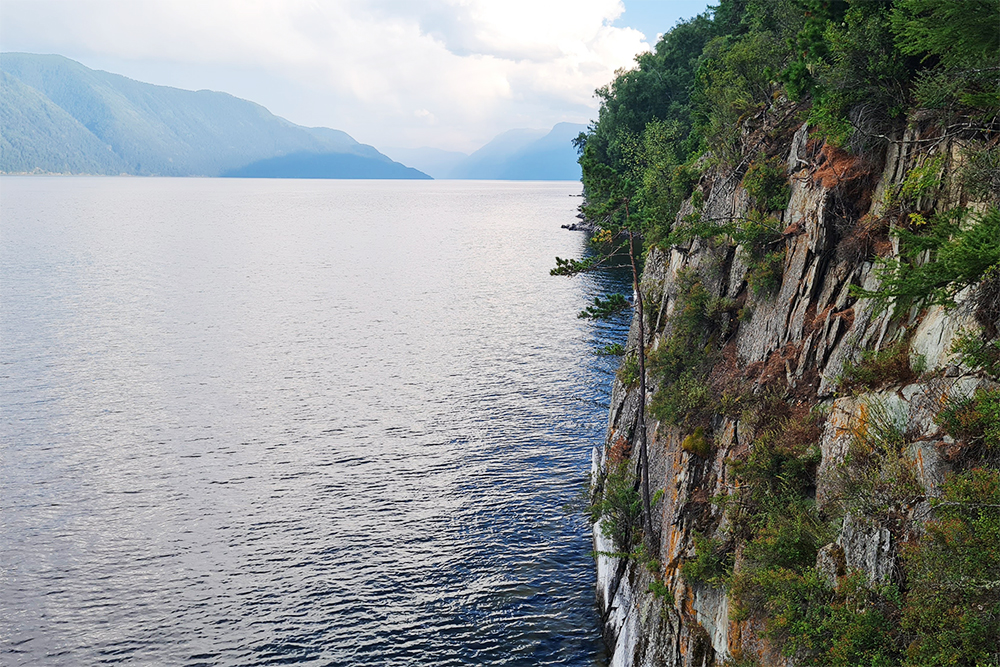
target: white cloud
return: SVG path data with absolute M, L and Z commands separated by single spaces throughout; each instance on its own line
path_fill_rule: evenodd
M 562 120 L 585 122 L 594 115 L 593 89 L 608 82 L 617 68 L 630 66 L 636 54 L 649 48 L 639 31 L 609 25 L 624 9 L 619 0 L 56 0 L 3 0 L 0 39 L 3 49 L 61 53 L 94 64 L 112 63 L 134 78 L 144 79 L 143 72 L 173 70 L 170 80 L 143 79 L 187 87 L 208 86 L 250 98 L 297 122 L 334 126 L 372 143 L 404 145 L 432 144 L 448 148 L 473 149 L 502 130 L 518 126 L 546 127 Z M 229 86 L 226 71 L 260 72 L 256 88 L 249 75 Z

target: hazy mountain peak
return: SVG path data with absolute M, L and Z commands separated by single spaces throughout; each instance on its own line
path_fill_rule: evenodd
M 562 122 L 556 125 L 550 130 L 526 129 L 515 129 L 502 133 L 454 167 L 448 175 L 452 178 L 511 180 L 580 180 L 581 173 L 572 139 L 586 129 L 586 125 Z

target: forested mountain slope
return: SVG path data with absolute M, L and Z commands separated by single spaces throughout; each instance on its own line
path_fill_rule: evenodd
M 907 665 L 1000 665 L 1000 147 L 1000 2 L 933 0 L 723 0 L 714 12 L 679 25 L 604 89 L 599 120 L 581 141 L 587 215 L 600 226 L 591 259 L 558 262 L 557 275 L 599 269 L 602 256 L 641 236 L 645 262 L 614 395 L 605 447 L 594 455 L 594 511 L 599 593 L 613 665 Z M 587 310 L 589 316 L 613 315 L 624 300 L 610 298 Z
M 190 91 L 138 82 L 119 75 L 91 69 L 61 56 L 17 53 L 0 53 L 3 93 L 0 99 L 0 172 L 51 172 L 180 176 L 195 175 L 212 176 L 270 158 L 296 153 L 348 155 L 352 165 L 363 161 L 368 171 L 386 177 L 411 178 L 415 173 L 339 130 L 300 127 L 270 113 L 263 106 L 215 91 Z
M 106 145 L 71 115 L 40 93 L 5 72 L 0 71 L 0 165 L 0 170 L 8 172 L 30 172 L 34 170 L 57 173 L 117 174 L 127 171 L 127 164 Z

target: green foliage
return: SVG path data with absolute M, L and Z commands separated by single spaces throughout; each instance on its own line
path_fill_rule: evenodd
M 556 263 L 556 267 L 550 269 L 550 275 L 555 276 L 567 276 L 594 271 L 599 268 L 606 260 L 608 256 L 595 255 L 582 260 L 570 259 L 555 258 Z
M 733 608 L 733 617 L 737 620 L 747 620 L 755 616 L 762 616 L 765 621 L 765 634 L 770 638 L 778 639 L 783 645 L 788 639 L 790 634 L 803 634 L 796 631 L 800 625 L 812 622 L 810 611 L 828 606 L 833 598 L 832 591 L 826 586 L 815 570 L 807 569 L 802 573 L 779 567 L 752 567 L 743 569 L 735 574 L 732 583 L 732 595 L 736 603 Z
M 751 211 L 745 219 L 737 223 L 732 237 L 735 242 L 741 245 L 741 258 L 747 265 L 746 282 L 757 297 L 764 297 L 776 292 L 780 286 L 783 274 L 786 251 L 783 245 L 778 245 L 782 240 L 778 220 L 759 211 Z M 787 202 L 787 192 L 783 192 L 776 181 L 772 181 L 770 187 L 758 195 L 764 202 L 777 203 L 781 201 Z
M 961 208 L 934 216 L 916 231 L 900 228 L 894 231 L 900 238 L 900 257 L 881 259 L 877 271 L 882 285 L 873 291 L 856 288 L 851 291 L 854 295 L 874 299 L 881 304 L 895 298 L 897 310 L 903 310 L 912 305 L 933 304 L 954 305 L 954 297 L 962 288 L 977 284 L 991 267 L 1000 263 L 1000 210 L 995 207 L 973 217 L 967 209 Z M 923 261 L 925 253 L 930 255 L 929 261 Z
M 983 16 L 1000 16 L 996 0 L 972 0 L 963 16 L 960 0 L 722 0 L 713 12 L 677 27 L 648 55 L 601 91 L 601 116 L 581 142 L 587 211 L 609 230 L 629 225 L 649 243 L 681 245 L 697 238 L 737 246 L 748 269 L 747 284 L 758 297 L 779 289 L 784 263 L 783 225 L 773 213 L 787 207 L 789 188 L 782 160 L 757 153 L 786 129 L 774 120 L 793 111 L 780 92 L 802 103 L 795 110 L 832 143 L 859 153 L 881 145 L 910 118 L 932 119 L 950 136 L 958 126 L 974 147 L 959 175 L 965 196 L 1000 203 L 997 148 L 981 140 L 995 129 L 1000 100 L 996 69 L 997 31 Z M 694 556 L 680 568 L 687 581 L 728 586 L 735 617 L 760 620 L 769 639 L 797 664 L 854 667 L 999 664 L 1000 658 L 984 638 L 1000 636 L 995 624 L 1000 613 L 976 595 L 996 595 L 1000 585 L 976 588 L 975 583 L 996 582 L 996 517 L 983 499 L 976 515 L 967 505 L 954 505 L 955 491 L 936 507 L 934 528 L 912 542 L 903 575 L 892 585 L 869 585 L 859 573 L 828 581 L 815 569 L 816 553 L 836 535 L 835 520 L 815 505 L 818 429 L 815 420 L 790 419 L 782 397 L 719 391 L 708 379 L 735 304 L 715 298 L 695 272 L 678 274 L 678 294 L 659 347 L 649 355 L 649 370 L 658 388 L 649 408 L 661 421 L 686 429 L 682 450 L 710 456 L 710 417 L 717 413 L 741 419 L 740 431 L 755 434 L 745 459 L 729 463 L 735 485 L 720 501 L 726 512 L 724 543 L 696 533 Z M 999 349 L 1000 267 L 1000 210 L 933 212 L 935 201 L 954 188 L 942 179 L 946 158 L 938 156 L 913 169 L 889 203 L 901 249 L 900 257 L 877 260 L 880 289 L 853 293 L 902 308 L 953 303 L 960 289 L 977 286 L 970 301 L 982 334 L 960 337 L 955 350 L 969 367 L 995 374 Z M 839 501 L 823 509 L 877 522 L 902 537 L 925 493 L 907 460 L 902 420 L 876 402 L 864 406 L 836 481 Z M 861 391 L 904 382 L 922 371 L 903 340 L 845 366 L 841 388 Z M 713 220 L 703 216 L 710 183 L 699 179 L 704 165 L 739 165 L 745 151 L 758 155 L 742 177 L 752 205 L 744 219 Z M 945 409 L 938 420 L 947 430 L 987 452 L 995 450 L 998 396 L 983 392 Z M 951 566 L 947 587 L 931 586 L 934 568 Z M 675 220 L 685 198 L 690 197 L 695 213 Z M 976 498 L 992 497 L 980 481 Z M 971 534 L 985 547 L 976 553 Z M 912 114 L 923 105 L 934 114 Z
M 711 452 L 711 444 L 705 436 L 705 428 L 698 425 L 692 433 L 685 437 L 681 444 L 681 450 L 697 455 L 701 458 L 708 458 Z
M 611 540 L 618 552 L 630 555 L 635 546 L 641 543 L 642 506 L 637 477 L 631 469 L 627 460 L 623 460 L 609 469 L 600 487 L 599 492 L 593 499 L 590 512 L 592 521 L 599 522 L 602 533 Z
M 594 302 L 578 314 L 578 318 L 587 319 L 608 320 L 632 307 L 626 296 L 618 293 L 614 293 L 609 295 L 605 300 L 595 296 Z
M 649 583 L 648 591 L 653 593 L 655 597 L 665 602 L 669 606 L 674 605 L 674 597 L 673 593 L 669 587 L 661 581 L 655 579 Z
M 750 197 L 754 207 L 761 212 L 784 210 L 788 203 L 791 191 L 787 176 L 784 162 L 777 156 L 770 158 L 762 155 L 751 164 L 743 178 L 742 184 Z
M 670 239 L 671 244 L 682 244 L 694 238 L 711 239 L 725 239 L 740 245 L 748 246 L 758 253 L 762 253 L 781 239 L 780 223 L 777 218 L 752 209 L 744 218 L 720 221 L 705 221 L 696 216 L 683 220 L 683 224 L 676 227 L 671 234 Z
M 728 233 L 734 242 L 745 247 L 755 256 L 765 253 L 769 248 L 773 248 L 781 238 L 780 222 L 777 218 L 758 211 L 750 211 L 745 218 L 735 221 Z
M 706 427 L 716 407 L 715 397 L 707 381 L 707 374 L 717 350 L 716 336 L 720 333 L 722 316 L 736 308 L 732 301 L 715 297 L 705 288 L 697 272 L 690 270 L 678 271 L 676 282 L 678 290 L 673 311 L 667 324 L 668 334 L 658 348 L 649 355 L 649 369 L 659 385 L 649 407 L 651 414 L 668 424 L 694 429 L 698 426 Z
M 986 453 L 1000 453 L 1000 389 L 991 389 L 979 388 L 972 396 L 962 400 L 950 401 L 934 420 L 955 438 L 983 448 Z
M 818 548 L 834 537 L 834 527 L 818 512 L 811 490 L 819 457 L 818 447 L 808 445 L 820 435 L 816 415 L 809 416 L 810 428 L 802 428 L 802 420 L 786 419 L 765 430 L 753 443 L 747 460 L 730 464 L 738 483 L 736 491 L 724 500 L 733 534 L 742 543 L 742 562 L 729 580 L 732 615 L 736 620 L 761 619 L 765 636 L 775 642 L 782 653 L 802 665 L 853 667 L 857 665 L 898 666 L 901 650 L 895 639 L 898 623 L 899 594 L 892 587 L 869 589 L 861 574 L 841 578 L 833 588 L 815 567 Z
M 843 0 L 793 0 L 793 4 L 804 18 L 800 29 L 794 39 L 793 47 L 797 57 L 792 60 L 781 74 L 781 78 L 785 82 L 787 91 L 792 99 L 799 99 L 812 92 L 818 86 L 813 74 L 817 63 L 821 63 L 829 55 L 829 46 L 823 36 L 828 23 L 840 21 L 847 9 L 847 2 Z
M 842 20 L 828 22 L 824 32 L 824 39 L 829 49 L 829 57 L 816 68 L 822 87 L 816 106 L 826 106 L 840 117 L 852 120 L 852 126 L 863 133 L 884 132 L 894 125 L 894 121 L 902 117 L 908 105 L 908 87 L 913 75 L 912 63 L 897 49 L 891 27 L 891 0 L 851 0 Z
M 978 663 L 961 660 L 952 662 L 939 661 L 943 653 L 928 651 L 930 659 L 914 659 L 929 642 L 936 649 L 943 643 L 937 633 L 951 621 L 946 611 L 940 608 L 930 610 L 925 628 L 900 627 L 903 614 L 915 616 L 920 612 L 921 596 L 910 592 L 908 599 L 893 584 L 869 586 L 862 573 L 854 573 L 839 579 L 834 589 L 814 568 L 806 568 L 799 572 L 789 569 L 775 568 L 749 571 L 735 576 L 732 595 L 742 602 L 735 607 L 737 618 L 748 618 L 748 603 L 764 620 L 765 635 L 776 642 L 784 655 L 795 658 L 796 664 L 812 667 L 895 667 L 902 664 L 914 667 L 949 664 L 974 666 Z M 991 645 L 981 635 L 976 638 L 980 650 Z
M 774 73 L 775 65 L 784 62 L 791 53 L 785 40 L 769 30 L 757 30 L 739 35 L 726 35 L 714 38 L 705 46 L 698 72 L 698 83 L 695 95 L 698 105 L 706 112 L 700 127 L 715 155 L 732 164 L 738 163 L 740 150 L 740 129 L 743 121 L 770 106 L 777 88 Z
M 981 280 L 969 299 L 976 321 L 983 328 L 983 341 L 1000 338 L 1000 264 L 996 264 L 987 270 L 983 275 Z
M 680 122 L 654 120 L 647 124 L 642 135 L 642 147 L 640 158 L 642 169 L 635 198 L 635 210 L 645 235 L 650 243 L 664 243 L 669 235 L 673 221 L 684 200 L 691 195 L 700 175 L 698 168 L 691 159 L 682 164 L 677 145 L 684 139 Z
M 830 94 L 817 101 L 809 112 L 808 120 L 811 126 L 815 127 L 820 134 L 825 137 L 827 142 L 838 148 L 843 148 L 847 147 L 854 133 L 854 127 L 845 112 L 846 102 L 836 95 Z
M 710 387 L 700 376 L 691 370 L 686 370 L 666 389 L 662 388 L 654 394 L 649 410 L 655 417 L 669 424 L 679 426 L 690 426 L 697 423 L 704 423 L 710 418 L 714 411 L 715 402 Z
M 839 497 L 844 508 L 858 517 L 875 518 L 886 521 L 894 521 L 925 494 L 916 478 L 909 460 L 902 453 L 907 442 L 903 430 L 903 419 L 889 410 L 884 403 L 872 400 L 862 405 L 861 416 L 853 428 L 847 454 L 838 472 Z
M 635 385 L 639 379 L 639 365 L 638 358 L 634 353 L 624 358 L 616 374 L 617 379 L 627 388 Z
M 910 170 L 900 187 L 897 197 L 904 202 L 919 205 L 920 200 L 928 197 L 934 194 L 942 188 L 942 174 L 944 167 L 944 155 L 937 155 L 927 159 L 920 165 Z
M 953 341 L 950 351 L 959 355 L 960 362 L 969 369 L 982 372 L 994 380 L 1000 380 L 1000 339 L 987 339 L 984 333 L 974 330 L 962 329 Z
M 819 518 L 809 491 L 815 484 L 815 470 L 819 460 L 819 451 L 808 441 L 818 437 L 818 430 L 796 432 L 796 421 L 787 418 L 768 428 L 763 428 L 760 436 L 752 443 L 747 459 L 730 461 L 730 468 L 739 484 L 737 490 L 725 500 L 728 517 L 735 535 L 745 541 L 749 561 L 757 568 L 796 567 L 815 561 L 816 551 L 829 530 Z
M 915 64 L 897 49 L 891 23 L 892 0 L 795 0 L 795 4 L 805 13 L 804 25 L 796 38 L 796 57 L 781 74 L 791 99 L 813 98 L 810 121 L 830 142 L 838 146 L 864 147 L 892 127 L 908 108 L 910 83 L 913 78 Z
M 838 582 L 833 600 L 827 608 L 817 610 L 818 623 L 800 627 L 800 640 L 792 645 L 808 644 L 818 649 L 805 664 L 834 667 L 853 667 L 860 665 L 875 667 L 894 667 L 899 664 L 900 653 L 897 630 L 900 598 L 898 589 L 891 585 L 868 587 L 862 573 L 853 573 Z
M 961 185 L 970 196 L 978 200 L 991 201 L 995 204 L 1000 204 L 1000 144 L 991 147 L 981 146 L 972 147 L 966 154 L 967 162 L 960 168 L 959 175 Z
M 911 362 L 909 350 L 909 337 L 905 336 L 883 349 L 872 349 L 863 351 L 860 361 L 856 362 L 846 361 L 838 381 L 838 388 L 847 391 L 876 390 L 892 384 L 904 384 L 914 379 L 924 364 L 919 358 Z
M 783 513 L 776 506 L 761 517 L 758 531 L 746 544 L 746 562 L 731 576 L 730 591 L 733 617 L 738 621 L 754 617 L 763 618 L 766 636 L 778 641 L 786 655 L 791 655 L 803 649 L 818 648 L 803 640 L 809 639 L 816 643 L 813 631 L 823 614 L 827 613 L 834 598 L 833 594 L 814 567 L 818 545 L 830 536 L 829 530 L 819 518 L 813 505 L 802 499 L 787 505 Z M 777 505 L 778 497 L 771 500 Z
M 963 122 L 976 126 L 987 127 L 996 120 L 996 115 L 1000 107 L 1000 89 L 997 85 L 997 74 L 994 68 L 954 70 L 939 67 L 919 72 L 916 76 L 913 88 L 913 98 L 917 107 L 936 111 L 943 125 Z
M 903 547 L 904 589 L 892 584 L 870 586 L 860 572 L 839 578 L 833 588 L 813 566 L 817 546 L 830 536 L 806 496 L 794 493 L 795 465 L 789 474 L 781 469 L 792 459 L 769 444 L 766 437 L 744 465 L 733 465 L 741 484 L 738 498 L 726 501 L 731 513 L 737 507 L 735 527 L 742 528 L 744 562 L 729 579 L 734 619 L 761 618 L 765 636 L 776 642 L 782 653 L 802 665 L 849 667 L 860 665 L 927 667 L 934 665 L 993 665 L 1000 657 L 996 640 L 1000 633 L 1000 536 L 1000 471 L 977 468 L 946 481 L 941 498 L 930 500 L 935 513 L 918 540 Z M 857 426 L 843 471 L 852 481 L 842 489 L 846 507 L 857 516 L 892 517 L 922 493 L 901 454 L 905 439 L 893 417 L 879 404 L 868 404 L 865 419 Z M 977 396 L 977 402 L 1000 406 L 1000 389 L 992 396 Z M 703 548 L 699 555 L 706 559 L 713 552 Z M 941 421 L 948 425 L 954 416 L 945 416 Z
M 805 420 L 787 418 L 767 426 L 767 404 L 766 400 L 757 405 L 760 435 L 754 440 L 745 460 L 728 462 L 737 483 L 735 489 L 723 500 L 732 537 L 742 544 L 742 562 L 729 580 L 733 615 L 738 621 L 760 616 L 764 621 L 766 635 L 783 643 L 795 635 L 799 627 L 810 622 L 811 609 L 824 607 L 833 597 L 813 569 L 819 547 L 831 538 L 831 528 L 821 516 L 811 495 L 819 453 L 813 444 L 820 434 L 815 416 Z
M 801 454 L 757 441 L 748 459 L 742 462 L 732 462 L 732 468 L 743 486 L 727 502 L 728 515 L 736 533 L 746 541 L 752 561 L 759 567 L 785 567 L 815 563 L 816 551 L 828 533 L 807 493 L 814 482 L 813 477 L 817 461 L 812 451 Z
M 1000 664 L 1000 559 L 996 558 L 1000 550 L 1000 473 L 996 470 L 979 468 L 954 477 L 944 485 L 942 498 L 932 501 L 935 517 L 925 525 L 925 531 L 918 543 L 903 551 L 903 562 L 910 584 L 901 626 L 914 638 L 907 647 L 905 664 L 909 667 L 929 667 L 933 665 L 958 665 L 971 667 Z
M 860 151 L 877 144 L 919 105 L 942 110 L 938 122 L 984 128 L 992 127 L 1000 110 L 1000 89 L 996 70 L 997 30 L 983 16 L 996 16 L 999 0 L 970 0 L 974 9 L 964 10 L 961 0 L 722 0 L 714 10 L 675 27 L 658 43 L 654 52 L 639 56 L 633 69 L 619 72 L 614 81 L 597 91 L 601 106 L 597 122 L 578 142 L 589 216 L 611 226 L 622 224 L 625 201 L 648 242 L 665 245 L 681 201 L 692 192 L 700 156 L 714 163 L 737 164 L 754 129 L 767 127 L 769 115 L 781 105 L 779 79 L 790 99 L 809 101 L 809 122 L 834 144 Z M 759 200 L 760 210 L 781 210 L 779 201 Z
M 677 293 L 674 308 L 668 323 L 669 335 L 650 356 L 650 367 L 663 386 L 675 383 L 687 370 L 703 371 L 707 361 L 706 347 L 708 335 L 713 323 L 709 313 L 714 299 L 704 286 L 698 274 L 692 270 L 681 270 L 676 276 Z
M 625 353 L 625 348 L 623 344 L 619 343 L 612 343 L 603 345 L 595 353 L 600 356 L 623 356 Z
M 938 57 L 942 65 L 949 68 L 966 68 L 997 65 L 997 54 L 1000 50 L 1000 32 L 997 28 L 996 17 L 1000 16 L 1000 0 L 897 0 L 892 13 L 892 26 L 899 49 L 908 55 L 921 56 L 925 60 L 932 57 Z
M 744 259 L 749 259 L 749 265 L 746 277 L 747 283 L 759 298 L 774 293 L 780 288 L 784 269 L 785 257 L 785 250 L 783 249 L 765 253 L 760 259 L 756 259 L 751 255 Z
M 799 657 L 798 664 L 819 667 L 855 667 L 859 665 L 878 667 L 894 667 L 899 664 L 901 653 L 896 640 L 898 623 L 898 592 L 891 586 L 873 590 L 867 586 L 863 575 L 856 573 L 841 580 L 832 591 L 813 568 L 797 576 L 777 576 L 766 582 L 771 587 L 769 605 L 773 611 L 766 625 L 768 634 L 782 641 L 782 651 L 785 655 Z
M 816 512 L 813 505 L 800 498 L 785 506 L 785 513 L 769 513 L 756 527 L 756 535 L 747 543 L 744 555 L 748 562 L 748 569 L 784 569 L 801 571 L 815 564 L 818 549 L 829 536 L 829 531 Z
M 761 667 L 760 663 L 754 655 L 745 655 L 741 653 L 737 656 L 732 656 L 728 658 L 722 663 L 722 667 Z
M 956 118 L 977 119 L 985 124 L 1000 108 L 1000 90 L 997 86 L 996 57 L 999 30 L 987 17 L 998 15 L 1000 2 L 993 0 L 855 0 L 828 3 L 824 0 L 795 0 L 807 15 L 797 39 L 797 56 L 782 74 L 789 94 L 795 99 L 811 95 L 814 101 L 810 119 L 818 129 L 837 145 L 858 149 L 879 141 L 912 108 L 930 108 L 948 111 L 938 119 L 946 126 Z
M 777 245 L 783 241 L 778 219 L 754 208 L 744 218 L 725 221 L 706 221 L 699 219 L 686 220 L 683 225 L 676 227 L 670 235 L 670 243 L 681 244 L 694 238 L 713 239 L 724 239 L 741 246 L 741 258 L 748 266 L 746 278 L 748 284 L 757 296 L 766 296 L 775 292 L 780 287 L 784 269 L 785 247 Z M 764 206 L 781 202 L 787 203 L 787 182 L 782 179 L 780 186 L 776 180 L 769 181 L 758 172 L 751 181 L 751 187 Z
M 692 535 L 695 551 L 694 559 L 685 560 L 681 566 L 681 572 L 686 581 L 690 583 L 698 583 L 716 587 L 723 585 L 731 574 L 733 565 L 733 554 L 730 550 L 726 550 L 722 541 L 706 537 L 701 533 L 694 531 Z
M 672 167 L 685 163 L 698 142 L 698 137 L 691 134 L 692 120 L 691 96 L 698 60 L 704 46 L 713 35 L 714 26 L 706 14 L 674 26 L 657 44 L 654 51 L 637 56 L 635 69 L 619 72 L 614 80 L 596 91 L 601 103 L 597 121 L 580 144 L 582 151 L 580 161 L 589 217 L 605 224 L 621 224 L 623 201 L 638 199 L 637 219 L 648 221 L 657 211 L 670 210 L 674 196 L 670 187 L 665 194 L 662 187 L 673 180 Z M 654 176 L 644 197 L 638 197 L 643 186 L 647 160 L 661 174 Z M 656 121 L 671 121 L 645 137 L 646 125 Z M 643 198 L 653 205 L 653 210 L 644 215 L 641 202 Z

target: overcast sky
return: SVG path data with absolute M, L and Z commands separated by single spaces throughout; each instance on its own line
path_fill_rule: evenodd
M 155 84 L 224 91 L 262 104 L 275 113 L 301 125 L 335 127 L 379 148 L 429 146 L 470 152 L 508 128 L 548 128 L 560 121 L 588 123 L 596 114 L 595 88 L 610 81 L 616 69 L 631 66 L 635 55 L 652 47 L 658 34 L 706 9 L 709 0 L 0 0 L 0 50 L 61 54 L 96 69 L 103 69 Z

